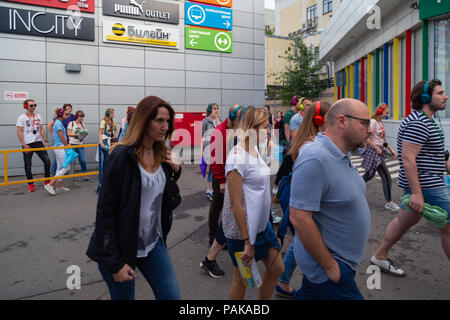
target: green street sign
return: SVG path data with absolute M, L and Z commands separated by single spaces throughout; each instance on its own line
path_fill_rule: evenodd
M 232 53 L 232 33 L 224 30 L 218 30 L 196 27 L 189 27 L 185 26 L 185 48 L 190 49 L 221 52 Z

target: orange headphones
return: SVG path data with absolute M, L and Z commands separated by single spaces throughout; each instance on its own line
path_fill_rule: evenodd
M 320 101 L 317 101 L 316 104 L 316 109 L 315 114 L 313 120 L 314 124 L 318 127 L 322 126 L 324 123 L 324 118 L 320 113 Z
M 378 115 L 382 115 L 382 114 L 385 108 L 386 109 L 388 107 L 385 103 L 381 108 L 378 109 L 377 114 Z

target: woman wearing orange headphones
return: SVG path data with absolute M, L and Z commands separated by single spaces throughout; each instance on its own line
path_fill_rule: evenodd
M 362 178 L 367 182 L 372 179 L 377 171 L 381 178 L 384 195 L 386 202 L 385 209 L 394 211 L 398 211 L 400 209 L 398 205 L 392 201 L 391 190 L 392 182 L 390 174 L 385 162 L 385 158 L 384 154 L 388 149 L 394 157 L 397 158 L 397 154 L 385 140 L 385 129 L 382 120 L 389 116 L 390 109 L 385 103 L 381 103 L 375 110 L 372 116 L 370 126 L 372 127 L 373 131 L 368 140 L 368 144 L 364 152 L 364 157 L 361 165 L 366 171 Z

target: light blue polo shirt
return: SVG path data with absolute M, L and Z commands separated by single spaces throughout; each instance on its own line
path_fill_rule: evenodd
M 299 128 L 302 122 L 303 118 L 299 113 L 296 113 L 291 119 L 289 124 L 290 128 L 290 130 L 293 130 L 297 131 Z
M 365 196 L 366 186 L 364 181 L 350 161 L 350 154 L 345 155 L 328 137 L 320 133 L 314 142 L 304 148 L 296 160 L 293 167 L 293 175 L 291 185 L 290 206 L 301 210 L 314 212 L 312 216 L 326 246 L 334 258 L 342 261 L 355 270 L 362 260 L 369 235 L 370 227 L 370 213 L 368 204 Z M 329 279 L 324 270 L 311 256 L 306 250 L 296 234 L 294 241 L 294 253 L 296 262 L 308 279 L 314 283 L 322 283 Z
M 62 146 L 64 145 L 59 136 L 58 131 L 62 131 L 63 132 L 63 136 L 66 137 L 66 129 L 61 121 L 57 119 L 54 124 L 53 129 L 54 141 L 54 145 L 55 147 Z

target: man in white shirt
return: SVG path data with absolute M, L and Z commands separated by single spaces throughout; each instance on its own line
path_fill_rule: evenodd
M 27 111 L 18 117 L 16 125 L 18 137 L 23 149 L 44 148 L 44 142 L 47 147 L 50 146 L 46 137 L 44 127 L 41 125 L 42 121 L 40 115 L 35 112 L 37 106 L 34 100 L 25 100 L 23 106 Z M 23 152 L 23 156 L 27 180 L 32 180 L 33 178 L 31 167 L 33 153 L 36 152 L 44 164 L 45 177 L 50 177 L 50 160 L 47 151 L 31 151 Z M 28 185 L 29 192 L 34 192 L 34 183 L 31 181 Z M 45 181 L 46 185 L 50 181 Z

